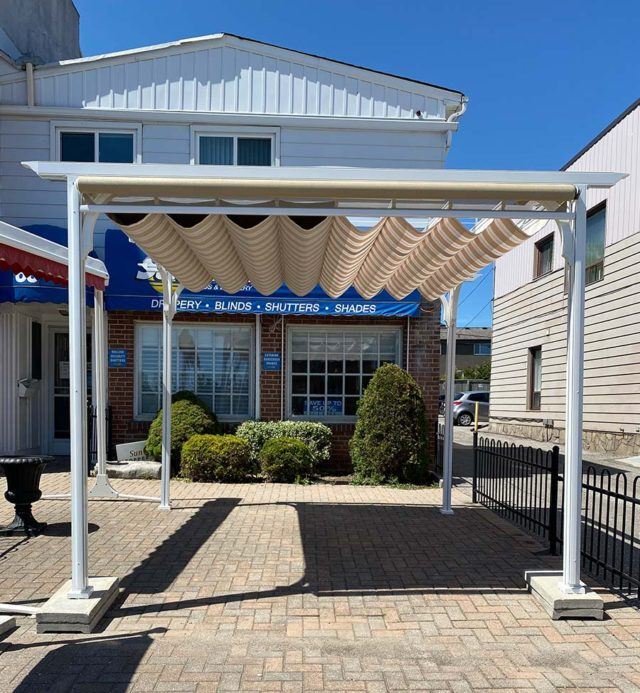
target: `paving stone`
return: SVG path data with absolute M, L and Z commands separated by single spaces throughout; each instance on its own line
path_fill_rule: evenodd
M 233 484 L 194 484 L 172 481 L 173 511 L 160 513 L 154 504 L 134 501 L 90 501 L 90 574 L 118 576 L 123 592 L 91 635 L 37 634 L 33 619 L 18 618 L 17 628 L 0 639 L 0 691 L 61 690 L 203 691 L 220 690 L 298 691 L 471 690 L 640 690 L 640 614 L 600 588 L 607 616 L 603 622 L 552 621 L 525 587 L 524 570 L 558 570 L 560 559 L 544 555 L 541 545 L 480 506 L 472 506 L 467 495 L 454 490 L 455 515 L 445 518 L 438 513 L 439 491 L 323 485 Z M 69 576 L 69 502 L 42 500 L 37 505 L 37 515 L 50 524 L 46 534 L 26 541 L 0 537 L 0 592 L 3 601 L 45 602 Z M 115 479 L 114 488 L 129 495 L 157 495 L 157 481 Z M 67 473 L 44 474 L 43 489 L 46 494 L 68 492 Z M 10 520 L 11 507 L 0 505 L 0 523 Z

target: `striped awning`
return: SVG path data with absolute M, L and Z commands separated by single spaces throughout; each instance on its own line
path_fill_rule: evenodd
M 250 282 L 261 294 L 270 295 L 284 284 L 297 296 L 305 296 L 318 284 L 331 298 L 338 298 L 352 285 L 365 298 L 371 298 L 384 289 L 396 299 L 402 299 L 417 288 L 426 299 L 432 300 L 475 274 L 480 269 L 529 238 L 529 234 L 508 219 L 495 219 L 479 233 L 469 230 L 454 218 L 439 219 L 425 230 L 419 230 L 403 218 L 393 217 L 382 218 L 370 229 L 362 230 L 342 216 L 324 217 L 255 216 L 172 214 L 111 214 L 110 218 L 153 259 L 168 270 L 190 291 L 199 292 L 214 279 L 227 293 L 234 293 Z

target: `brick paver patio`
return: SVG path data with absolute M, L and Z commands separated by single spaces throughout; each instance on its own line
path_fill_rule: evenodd
M 476 689 L 525 690 L 640 690 L 640 613 L 606 592 L 608 618 L 603 622 L 552 622 L 522 586 L 524 569 L 559 566 L 558 559 L 546 557 L 542 546 L 455 491 L 456 515 L 445 518 L 438 513 L 439 491 L 320 485 L 209 485 L 172 482 L 176 508 L 170 513 L 159 512 L 154 505 L 136 502 L 90 502 L 90 574 L 121 576 L 124 594 L 93 635 L 36 635 L 32 619 L 19 618 L 19 628 L 0 641 L 0 691 L 45 691 L 337 690 L 360 691 L 427 689 L 461 691 Z M 0 600 L 36 603 L 50 595 L 69 574 L 69 504 L 65 501 L 40 501 L 34 514 L 50 524 L 47 535 L 26 541 L 0 537 Z M 157 482 L 116 481 L 119 490 L 139 494 L 157 494 Z M 42 482 L 47 493 L 64 492 L 68 486 L 67 473 L 50 474 Z M 10 506 L 0 503 L 0 523 L 10 519 Z

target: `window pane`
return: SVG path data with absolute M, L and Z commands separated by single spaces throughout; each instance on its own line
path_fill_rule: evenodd
M 60 135 L 60 160 L 74 162 L 93 162 L 95 157 L 94 133 L 88 132 L 62 132 Z
M 238 165 L 262 166 L 271 166 L 272 162 L 271 145 L 271 139 L 257 138 L 238 138 L 237 147 L 237 161 Z
M 586 264 L 587 268 L 586 281 L 588 284 L 603 278 L 603 261 L 605 249 L 606 209 L 601 210 L 587 217 L 586 238 Z
M 233 137 L 219 137 L 201 136 L 199 139 L 199 163 L 205 165 L 233 165 Z
M 131 163 L 134 161 L 133 150 L 133 133 L 100 133 L 98 142 L 99 154 L 99 161 L 109 163 Z
M 552 271 L 553 263 L 553 235 L 536 243 L 537 264 L 536 269 L 536 276 L 541 276 Z

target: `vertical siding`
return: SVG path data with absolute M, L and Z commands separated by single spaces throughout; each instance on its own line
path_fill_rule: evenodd
M 132 108 L 155 110 L 314 115 L 413 119 L 418 111 L 427 119 L 445 119 L 447 107 L 459 103 L 459 97 L 430 86 L 280 49 L 261 49 L 245 41 L 240 48 L 232 38 L 204 41 L 198 46 L 184 46 L 43 68 L 35 70 L 35 99 L 39 106 L 114 109 Z M 0 104 L 24 104 L 26 100 L 25 74 L 16 71 L 0 77 Z
M 16 374 L 16 351 L 15 328 L 15 315 L 11 312 L 0 312 L 0 354 L 2 354 L 2 368 L 0 368 L 0 400 L 3 404 L 0 419 L 0 454 L 8 454 L 15 450 L 16 446 L 17 418 L 18 410 L 15 384 Z

